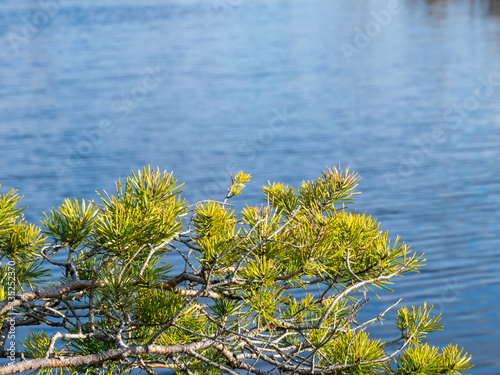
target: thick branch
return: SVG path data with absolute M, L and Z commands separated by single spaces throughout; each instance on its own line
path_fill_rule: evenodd
M 71 292 L 85 290 L 90 288 L 94 280 L 75 280 L 69 283 L 50 289 L 38 289 L 29 291 L 15 295 L 13 298 L 8 298 L 0 302 L 0 316 L 4 315 L 12 308 L 20 306 L 25 302 L 35 301 L 37 300 L 53 298 L 59 298 Z M 189 273 L 183 273 L 168 281 L 160 282 L 156 285 L 165 290 L 170 290 L 183 295 L 188 295 L 197 294 L 197 291 L 191 291 L 178 288 L 175 286 L 186 280 L 202 283 L 204 280 Z M 203 297 L 220 298 L 220 297 L 217 293 L 207 292 L 197 296 Z M 103 286 L 102 282 L 96 282 L 96 285 Z
M 59 298 L 71 292 L 85 290 L 91 287 L 93 280 L 77 280 L 51 289 L 38 289 L 18 294 L 14 296 L 14 299 L 6 299 L 0 303 L 0 316 L 5 315 L 10 308 L 21 306 L 25 302 L 33 301 L 48 298 Z
M 114 349 L 100 353 L 90 355 L 54 358 L 42 358 L 8 364 L 0 367 L 0 375 L 4 375 L 16 373 L 29 370 L 37 370 L 47 368 L 62 368 L 66 367 L 91 366 L 102 364 L 103 362 L 117 360 L 121 358 L 125 358 L 136 355 L 151 354 L 156 354 L 168 356 L 172 354 L 181 353 L 190 353 L 212 347 L 217 343 L 213 340 L 204 340 L 187 345 L 174 345 L 170 346 L 148 345 L 131 346 L 126 348 Z

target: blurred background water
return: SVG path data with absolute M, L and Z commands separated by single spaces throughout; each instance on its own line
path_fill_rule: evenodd
M 0 3 L 0 194 L 14 186 L 24 197 L 27 219 L 34 222 L 67 197 L 95 199 L 95 189 L 112 191 L 116 179 L 148 164 L 172 171 L 180 181 L 186 182 L 184 196 L 191 201 L 207 198 L 220 199 L 224 197 L 229 173 L 243 169 L 254 176 L 240 202 L 261 204 L 261 186 L 271 179 L 297 186 L 304 179 L 315 179 L 325 167 L 338 163 L 359 172 L 362 178 L 356 208 L 378 218 L 394 237 L 398 234 L 417 251 L 426 253 L 428 265 L 421 273 L 405 278 L 397 288 L 398 296 L 385 296 L 367 309 L 374 313 L 401 295 L 405 304 L 434 303 L 436 312 L 443 314 L 446 330 L 428 337 L 433 345 L 457 344 L 473 355 L 473 374 L 498 374 L 500 341 L 500 232 L 500 1 L 448 0 L 369 1 L 293 0 L 234 0 L 132 1 L 21 0 Z

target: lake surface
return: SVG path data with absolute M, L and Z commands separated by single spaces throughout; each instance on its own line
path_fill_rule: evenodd
M 362 178 L 356 208 L 378 218 L 394 237 L 398 234 L 418 252 L 426 252 L 428 267 L 400 282 L 395 296 L 386 295 L 366 310 L 374 314 L 402 295 L 406 305 L 433 303 L 445 322 L 445 330 L 428 337 L 432 345 L 457 344 L 473 355 L 473 374 L 500 374 L 500 167 L 500 3 L 495 1 L 390 1 L 272 0 L 142 1 L 105 0 L 94 3 L 88 1 L 48 0 L 42 3 L 24 0 L 0 4 L 0 193 L 14 186 L 24 197 L 27 218 L 34 222 L 67 197 L 95 199 L 95 190 L 113 190 L 114 180 L 148 164 L 172 171 L 185 185 L 188 200 L 224 198 L 228 172 L 242 169 L 254 176 L 240 202 L 261 204 L 261 186 L 276 179 L 297 187 L 302 179 L 315 179 L 325 167 L 339 163 L 359 172 Z

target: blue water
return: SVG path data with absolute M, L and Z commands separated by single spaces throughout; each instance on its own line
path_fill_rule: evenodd
M 94 190 L 113 190 L 114 180 L 148 164 L 172 171 L 185 185 L 187 199 L 224 198 L 228 172 L 242 169 L 254 176 L 240 202 L 261 203 L 260 187 L 269 180 L 278 180 L 297 186 L 301 180 L 316 178 L 325 167 L 337 163 L 359 172 L 362 178 L 357 208 L 379 218 L 383 228 L 400 235 L 417 251 L 426 253 L 428 267 L 402 281 L 397 290 L 407 304 L 433 303 L 442 315 L 447 329 L 430 337 L 432 345 L 457 344 L 473 355 L 473 374 L 496 374 L 500 372 L 500 262 L 500 65 L 500 3 L 495 1 L 382 1 L 280 0 L 102 1 L 48 0 L 44 3 L 24 0 L 0 4 L 0 193 L 14 186 L 24 197 L 27 218 L 33 222 L 67 197 L 96 198 Z M 369 310 L 379 311 L 397 296 L 386 296 Z

